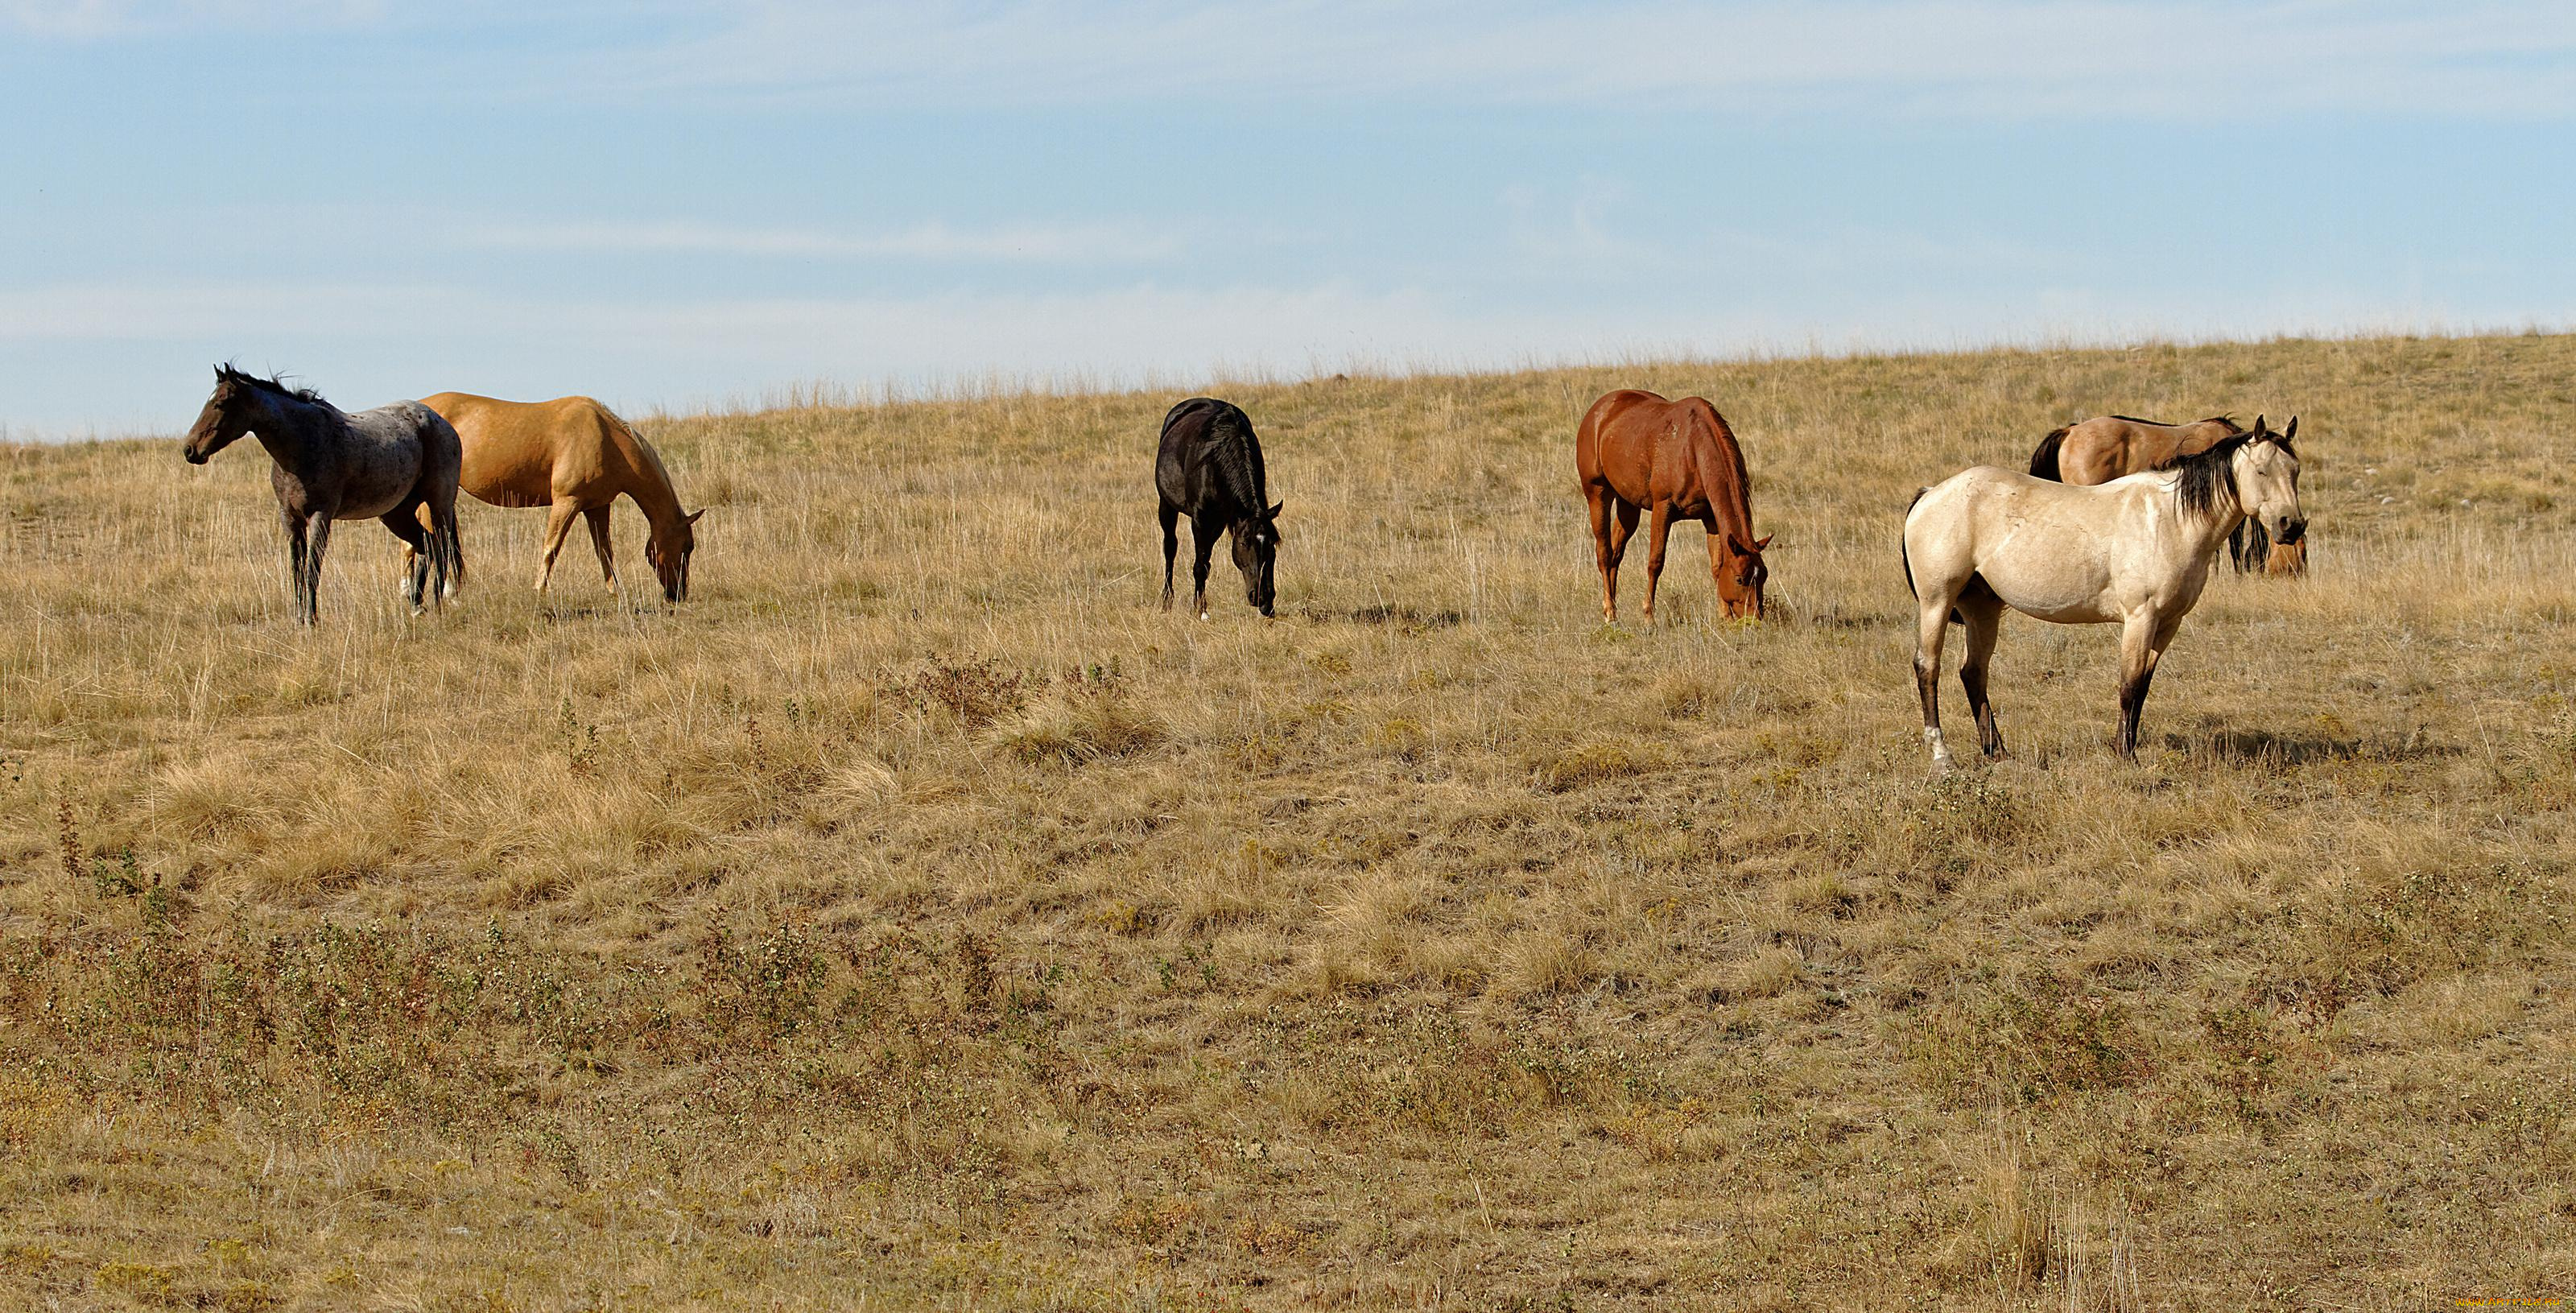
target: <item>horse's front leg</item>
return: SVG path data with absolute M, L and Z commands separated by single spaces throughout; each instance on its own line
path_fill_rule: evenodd
M 309 626 L 318 624 L 318 591 L 331 532 L 332 519 L 327 512 L 315 511 L 307 517 L 307 547 L 304 565 L 304 582 L 302 594 L 302 621 Z
M 2120 719 L 2116 749 L 2123 761 L 2135 762 L 2139 719 L 2161 650 L 2158 619 L 2152 612 L 2141 611 L 2132 614 L 2124 621 L 2121 650 Z M 2162 633 L 2163 640 L 2170 641 L 2171 629 L 2167 627 Z
M 1194 515 L 1192 519 L 1194 550 L 1194 606 L 1197 617 L 1203 621 L 1210 617 L 1205 591 L 1215 544 L 1222 531 L 1208 527 L 1200 518 Z
M 1913 665 L 1923 716 L 1923 735 L 1932 757 L 1932 768 L 1935 774 L 1946 774 L 1954 768 L 1954 761 L 1943 739 L 1938 711 L 1940 662 L 1951 606 L 1950 599 L 1927 594 L 1921 597 L 1918 621 L 1918 643 Z
M 1162 545 L 1165 567 L 1165 578 L 1161 601 L 1161 608 L 1167 612 L 1171 609 L 1174 591 L 1174 575 L 1177 546 L 1177 523 L 1180 512 L 1178 507 L 1165 503 L 1158 511 L 1162 535 Z
M 1647 581 L 1643 606 L 1643 617 L 1648 625 L 1654 624 L 1654 608 L 1660 574 L 1665 562 L 1668 535 L 1673 517 L 1671 502 L 1656 503 L 1652 510 Z
M 304 516 L 293 509 L 281 505 L 281 521 L 288 547 L 290 595 L 300 620 L 303 613 L 308 546 L 307 539 L 307 522 Z

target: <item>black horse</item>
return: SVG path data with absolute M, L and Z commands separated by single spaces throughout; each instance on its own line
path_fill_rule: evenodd
M 1265 616 L 1274 615 L 1276 550 L 1281 538 L 1276 522 L 1282 504 L 1268 502 L 1262 452 L 1248 416 L 1232 403 L 1201 397 L 1179 402 L 1164 419 L 1155 471 L 1166 573 L 1162 604 L 1167 611 L 1172 604 L 1177 517 L 1188 513 L 1193 527 L 1195 604 L 1201 620 L 1207 619 L 1206 585 L 1213 548 L 1220 534 L 1232 532 L 1232 558 L 1245 580 L 1247 600 Z

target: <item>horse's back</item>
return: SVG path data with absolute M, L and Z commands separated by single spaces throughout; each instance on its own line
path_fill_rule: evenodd
M 1241 445 L 1256 487 L 1255 501 L 1267 484 L 1258 438 L 1247 414 L 1232 403 L 1209 397 L 1192 397 L 1174 405 L 1163 421 L 1156 463 L 1156 484 L 1162 500 L 1196 516 L 1214 496 L 1225 494 L 1224 480 L 1209 475 L 1218 447 L 1231 443 Z M 1259 505 L 1236 508 L 1246 513 L 1258 512 Z
M 515 402 L 449 391 L 423 400 L 453 423 L 464 445 L 463 487 L 476 498 L 501 507 L 545 506 L 565 496 L 597 498 L 604 489 L 609 497 L 622 489 L 623 478 L 641 473 L 638 456 L 624 450 L 627 429 L 603 404 L 588 396 L 567 396 L 539 402 Z
M 2197 454 L 2237 430 L 2225 415 L 2183 424 L 2165 424 L 2123 415 L 2092 417 L 2066 428 L 2059 453 L 2059 470 L 2068 484 L 2094 485 L 2152 470 L 2175 457 Z
M 1693 395 L 1672 401 L 1648 390 L 1624 389 L 1605 394 L 1588 410 L 1577 437 L 1577 469 L 1584 484 L 1603 486 L 1624 501 L 1644 507 L 1666 501 L 1693 507 L 1714 507 L 1722 500 L 1741 509 L 1748 475 L 1741 449 L 1721 413 L 1707 399 Z

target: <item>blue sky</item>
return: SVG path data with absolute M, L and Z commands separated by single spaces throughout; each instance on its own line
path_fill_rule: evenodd
M 219 358 L 290 373 L 351 408 L 453 388 L 527 399 L 583 391 L 636 411 L 758 401 L 799 385 L 1074 380 L 1187 387 L 1213 377 L 1711 353 L 2411 329 L 2561 327 L 2576 319 L 2576 7 L 2560 4 L 2164 3 L 1835 0 L 1802 4 L 1623 3 L 843 4 L 694 0 L 0 0 L 0 424 L 9 436 L 176 431 L 192 417 Z

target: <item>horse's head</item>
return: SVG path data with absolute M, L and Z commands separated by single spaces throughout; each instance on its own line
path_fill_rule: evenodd
M 1769 534 L 1747 545 L 1732 532 L 1723 534 L 1724 549 L 1721 562 L 1714 571 L 1718 593 L 1728 618 L 1761 620 L 1764 608 L 1763 591 L 1768 572 L 1762 554 L 1772 540 Z
M 2263 528 L 2275 543 L 2289 546 L 2299 543 L 2308 525 L 2299 501 L 2298 482 L 2300 463 L 2293 444 L 2298 423 L 2295 415 L 2283 431 L 2270 431 L 2260 415 L 2231 462 L 2238 498 L 2245 514 Z
M 215 366 L 216 387 L 184 439 L 183 455 L 190 464 L 203 464 L 213 455 L 249 431 L 252 409 L 251 399 L 256 390 L 249 377 L 227 366 Z
M 1282 537 L 1277 521 L 1284 503 L 1274 503 L 1256 516 L 1237 522 L 1232 533 L 1232 559 L 1244 578 L 1248 602 L 1266 616 L 1274 615 L 1276 552 Z
M 644 551 L 660 582 L 667 601 L 674 603 L 685 601 L 688 595 L 690 558 L 695 546 L 694 526 L 706 511 L 702 509 L 678 520 L 666 534 L 657 524 L 651 531 Z

